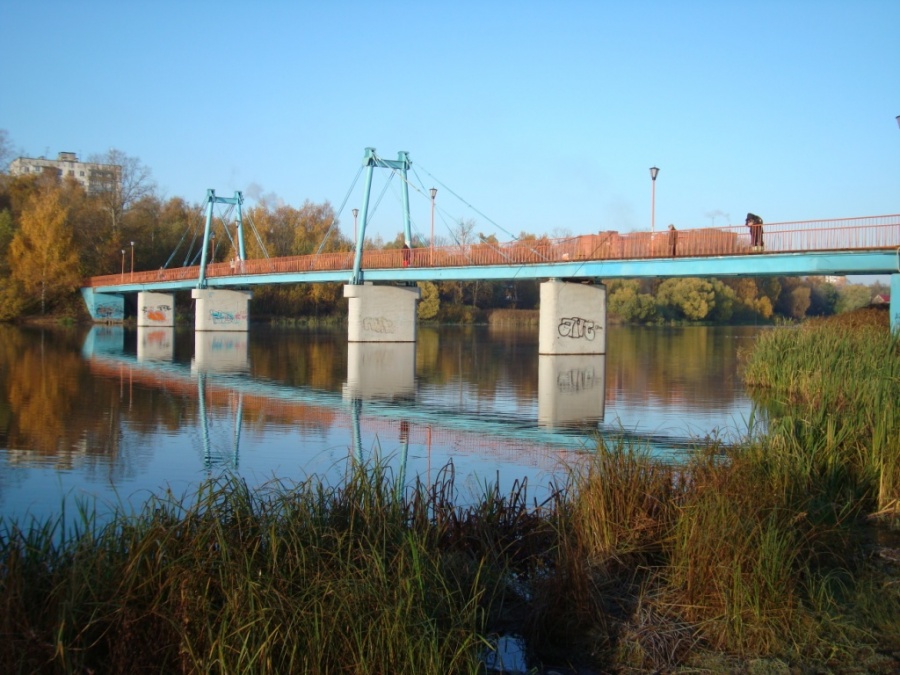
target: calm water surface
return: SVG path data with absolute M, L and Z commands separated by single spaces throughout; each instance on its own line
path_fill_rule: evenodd
M 197 333 L 190 330 L 132 330 L 121 328 L 27 330 L 0 326 L 0 516 L 52 515 L 80 500 L 101 505 L 140 505 L 148 495 L 170 489 L 179 496 L 207 477 L 235 471 L 253 486 L 277 479 L 293 483 L 314 474 L 336 483 L 352 458 L 386 457 L 398 478 L 432 477 L 452 460 L 461 502 L 479 495 L 487 482 L 498 482 L 505 493 L 516 480 L 528 478 L 530 495 L 539 498 L 566 463 L 576 461 L 594 446 L 597 435 L 626 435 L 648 445 L 659 457 L 676 459 L 707 435 L 733 440 L 745 433 L 752 406 L 738 378 L 738 350 L 751 344 L 759 329 L 751 327 L 609 328 L 606 357 L 538 356 L 538 331 L 487 327 L 420 329 L 417 345 L 347 345 L 346 330 L 312 331 L 252 327 L 249 334 Z

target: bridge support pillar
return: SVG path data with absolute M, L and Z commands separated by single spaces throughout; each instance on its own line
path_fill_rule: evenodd
M 362 285 L 344 285 L 344 295 L 348 300 L 348 342 L 415 342 L 417 323 L 416 304 L 420 297 L 419 287 L 376 286 L 366 283 Z
M 606 354 L 606 289 L 605 285 L 568 282 L 552 279 L 540 285 L 539 353 L 552 355 L 571 354 Z
M 195 325 L 195 331 L 217 331 L 248 332 L 248 309 L 249 301 L 253 294 L 248 291 L 241 291 L 210 289 L 192 289 L 192 298 L 196 300 Z
M 890 286 L 890 327 L 893 332 L 900 332 L 900 273 L 895 273 L 891 275 Z
M 91 318 L 96 322 L 106 322 L 111 323 L 124 321 L 125 315 L 125 307 L 124 296 L 120 295 L 95 292 L 93 288 L 89 287 L 81 288 L 81 293 Z
M 137 325 L 146 327 L 150 326 L 157 327 L 174 327 L 174 294 L 143 291 L 138 293 L 138 306 Z

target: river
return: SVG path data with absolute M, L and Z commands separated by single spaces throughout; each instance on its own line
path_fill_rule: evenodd
M 752 406 L 738 375 L 739 350 L 750 346 L 760 327 L 609 327 L 605 357 L 539 357 L 537 330 L 491 327 L 421 327 L 416 345 L 347 345 L 346 329 L 312 330 L 252 326 L 249 333 L 195 334 L 191 329 L 138 330 L 112 326 L 41 329 L 0 326 L 0 516 L 17 519 L 51 517 L 84 503 L 103 512 L 115 507 L 136 508 L 151 494 L 187 494 L 204 479 L 234 472 L 254 487 L 275 480 L 290 484 L 314 475 L 332 483 L 340 480 L 352 456 L 366 462 L 380 456 L 400 481 L 432 480 L 452 462 L 460 501 L 477 498 L 489 482 L 507 492 L 517 480 L 528 479 L 529 494 L 538 500 L 566 468 L 596 446 L 597 438 L 627 437 L 662 459 L 677 461 L 708 436 L 732 443 L 746 434 Z

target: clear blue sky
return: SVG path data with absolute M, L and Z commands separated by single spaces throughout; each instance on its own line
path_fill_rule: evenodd
M 341 206 L 369 145 L 391 160 L 403 149 L 411 154 L 414 184 L 439 187 L 437 236 L 446 236 L 446 223 L 472 217 L 479 232 L 506 238 L 488 219 L 511 233 L 577 234 L 605 230 L 650 229 L 651 165 L 661 167 L 656 186 L 656 228 L 672 223 L 681 228 L 740 223 L 748 210 L 770 222 L 898 213 L 900 203 L 900 0 L 530 1 L 397 2 L 393 1 L 142 1 L 0 0 L 0 123 L 14 147 L 28 157 L 76 151 L 81 159 L 116 147 L 149 167 L 162 195 L 201 203 L 208 187 L 225 196 L 242 189 L 250 198 L 264 192 L 297 207 L 307 200 Z M 399 192 L 394 180 L 372 222 L 373 231 L 391 239 L 400 229 L 395 213 Z M 428 197 L 412 194 L 412 213 L 417 232 L 428 235 L 430 213 Z M 350 209 L 362 203 L 360 179 L 341 218 L 345 232 L 353 230 Z M 388 173 L 379 171 L 371 194 L 377 199 Z M 469 210 L 451 191 L 478 210 Z

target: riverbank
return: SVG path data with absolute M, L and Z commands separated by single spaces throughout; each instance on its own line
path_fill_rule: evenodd
M 897 667 L 899 608 L 895 547 L 897 416 L 891 412 L 900 370 L 897 340 L 878 327 L 825 324 L 769 331 L 746 356 L 745 377 L 767 395 L 761 409 L 772 431 L 731 450 L 709 443 L 684 467 L 655 464 L 638 448 L 610 440 L 576 467 L 543 504 L 534 505 L 524 484 L 503 495 L 489 486 L 472 507 L 459 508 L 452 464 L 434 484 L 399 490 L 383 465 L 349 466 L 341 484 L 275 485 L 252 492 L 237 479 L 211 483 L 189 497 L 167 495 L 149 502 L 138 516 L 99 525 L 94 513 L 84 507 L 78 530 L 64 529 L 65 520 L 0 526 L 1 663 L 5 671 L 354 672 L 480 672 L 486 648 L 500 636 L 520 636 L 532 667 L 584 673 L 661 671 L 858 672 L 890 672 Z

